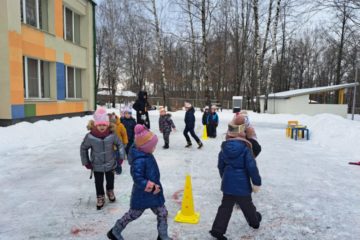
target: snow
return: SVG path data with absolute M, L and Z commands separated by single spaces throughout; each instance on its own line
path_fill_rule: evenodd
M 116 96 L 131 97 L 136 97 L 137 95 L 137 94 L 131 91 L 117 90 L 115 94 Z M 98 95 L 103 95 L 107 96 L 111 94 L 110 91 L 107 90 L 103 90 L 98 92 Z
M 359 83 L 349 83 L 347 84 L 343 84 L 330 86 L 320 87 L 308 88 L 298 89 L 286 91 L 275 93 L 270 93 L 268 97 L 275 98 L 287 98 L 301 95 L 305 95 L 322 92 L 332 91 L 340 89 L 345 88 L 353 87 L 359 85 Z M 266 96 L 264 95 L 260 96 L 263 98 Z
M 359 239 L 360 233 L 360 170 L 358 166 L 348 165 L 348 161 L 359 161 L 360 152 L 359 147 L 360 121 L 351 121 L 331 114 L 323 114 L 312 117 L 304 115 L 284 115 L 258 114 L 250 112 L 249 117 L 256 129 L 258 137 L 263 149 L 257 161 L 263 181 L 263 185 L 260 192 L 253 195 L 254 204 L 264 217 L 259 230 L 249 228 L 240 210 L 235 209 L 227 231 L 228 239 Z M 21 123 L 8 127 L 0 127 L 0 185 L 2 196 L 0 208 L 0 240 L 13 239 L 106 239 L 105 234 L 122 215 L 128 210 L 132 184 L 129 167 L 125 162 L 123 175 L 116 176 L 115 183 L 116 203 L 107 203 L 102 211 L 97 211 L 95 205 L 96 198 L 94 180 L 89 180 L 90 172 L 81 165 L 79 157 L 79 147 L 86 132 L 86 125 L 91 116 L 81 118 L 77 117 L 51 121 L 40 121 L 33 124 Z M 184 111 L 179 111 L 171 114 L 178 130 L 170 135 L 170 150 L 161 149 L 163 142 L 161 137 L 155 156 L 159 164 L 166 202 L 169 213 L 169 234 L 176 239 L 211 239 L 208 233 L 221 200 L 220 180 L 217 168 L 217 155 L 226 130 L 227 123 L 233 115 L 230 111 L 219 112 L 220 124 L 218 130 L 218 138 L 204 141 L 204 149 L 184 149 L 185 141 L 182 135 Z M 175 223 L 173 219 L 180 207 L 179 200 L 174 199 L 173 195 L 184 187 L 185 175 L 189 172 L 192 176 L 193 191 L 196 209 L 201 215 L 199 224 L 193 225 Z M 123 234 L 125 239 L 156 239 L 156 218 L 150 211 L 146 211 L 140 219 L 128 225 Z M 298 120 L 310 129 L 311 139 L 295 141 L 285 137 L 285 128 L 288 120 Z M 158 111 L 150 111 L 153 131 L 158 134 Z M 196 112 L 197 122 L 196 133 L 201 134 L 201 112 Z

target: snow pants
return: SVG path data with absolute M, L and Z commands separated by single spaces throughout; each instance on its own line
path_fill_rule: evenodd
M 170 132 L 163 132 L 163 137 L 165 145 L 168 146 L 169 144 L 169 140 Z
M 126 213 L 125 213 L 121 219 L 118 219 L 114 227 L 113 228 L 112 232 L 116 237 L 120 239 L 121 233 L 129 223 L 135 220 L 141 216 L 146 209 L 128 209 L 130 210 Z M 164 204 L 163 206 L 154 208 L 151 208 L 151 210 L 156 216 L 157 214 L 157 226 L 158 232 L 160 237 L 164 236 L 162 237 L 168 236 L 167 230 L 168 226 L 167 222 L 168 212 Z
M 104 183 L 104 176 L 105 174 L 106 182 L 106 190 L 113 190 L 114 188 L 114 173 L 113 171 L 110 171 L 106 172 L 94 172 L 95 183 L 96 191 L 96 195 L 99 196 L 103 196 L 105 195 L 103 183 Z
M 217 134 L 217 126 L 213 124 L 207 124 L 207 133 L 208 137 L 212 138 L 216 138 Z
M 219 206 L 217 214 L 212 227 L 212 231 L 222 234 L 225 234 L 231 217 L 234 205 L 236 203 L 239 205 L 249 225 L 254 228 L 259 228 L 260 222 L 257 215 L 256 208 L 253 203 L 251 196 L 238 196 L 223 194 L 222 204 Z

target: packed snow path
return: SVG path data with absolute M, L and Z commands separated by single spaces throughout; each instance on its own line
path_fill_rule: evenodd
M 285 138 L 285 122 L 297 116 L 284 116 L 251 114 L 250 119 L 254 124 L 263 150 L 257 160 L 263 184 L 260 192 L 253 195 L 254 203 L 263 216 L 260 229 L 255 231 L 248 226 L 240 210 L 235 209 L 226 235 L 231 239 L 307 239 L 360 239 L 360 167 L 348 165 L 348 161 L 360 161 L 360 156 L 348 150 L 360 151 L 350 146 L 359 146 L 360 122 L 352 123 L 351 128 L 344 127 L 349 132 L 344 134 L 340 125 L 330 125 L 339 131 L 339 135 L 329 133 L 328 138 L 320 138 L 323 124 L 312 124 L 314 135 L 311 141 L 296 141 Z M 86 132 L 85 126 L 90 117 L 57 120 L 49 122 L 41 121 L 34 124 L 24 123 L 5 128 L 0 128 L 0 186 L 1 192 L 0 217 L 0 239 L 18 240 L 25 239 L 106 239 L 105 234 L 129 207 L 129 203 L 132 181 L 127 163 L 123 167 L 123 174 L 115 178 L 115 190 L 117 201 L 111 204 L 107 202 L 103 210 L 97 211 L 95 205 L 96 200 L 94 180 L 89 180 L 90 172 L 80 165 L 79 147 Z M 208 234 L 222 197 L 220 189 L 220 179 L 217 168 L 217 157 L 227 124 L 232 116 L 230 111 L 219 113 L 220 123 L 217 139 L 210 139 L 204 142 L 204 148 L 199 150 L 194 146 L 190 149 L 184 149 L 185 142 L 182 132 L 184 126 L 183 117 L 185 112 L 181 111 L 173 114 L 173 119 L 178 130 L 170 135 L 170 150 L 162 150 L 163 141 L 158 129 L 158 112 L 151 112 L 152 128 L 159 137 L 159 143 L 155 155 L 159 165 L 169 216 L 169 233 L 175 240 L 212 239 Z M 179 201 L 174 194 L 183 188 L 186 172 L 191 172 L 196 211 L 201 213 L 200 223 L 196 225 L 180 224 L 173 221 L 174 216 L 180 208 Z M 140 219 L 128 225 L 123 235 L 126 240 L 156 240 L 156 217 L 148 209 Z M 197 133 L 201 135 L 201 113 L 197 112 Z M 318 118 L 301 116 L 310 125 Z M 349 121 L 326 115 L 333 123 L 339 121 Z M 347 136 L 356 135 L 357 143 Z

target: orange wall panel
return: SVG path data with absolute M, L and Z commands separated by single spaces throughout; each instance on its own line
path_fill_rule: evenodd
M 57 114 L 65 114 L 70 113 L 83 112 L 84 110 L 84 103 L 80 102 L 62 102 L 58 103 L 54 102 L 56 103 L 37 103 L 36 106 L 36 116 L 41 116 Z
M 55 26 L 55 35 L 58 37 L 63 38 L 63 4 L 62 0 L 55 0 L 54 14 L 55 20 L 54 18 Z
M 8 37 L 9 47 L 21 48 L 22 40 L 22 36 L 16 32 L 12 31 L 9 31 L 8 33 Z
M 44 59 L 48 61 L 56 62 L 56 50 L 49 48 L 45 48 L 45 54 Z
M 67 53 L 64 53 L 64 64 L 67 65 L 71 65 L 72 61 L 72 59 L 71 54 Z
M 57 114 L 57 104 L 56 102 L 54 103 L 37 103 L 36 106 L 36 116 L 43 116 Z
M 45 48 L 42 46 L 35 44 L 23 41 L 23 54 L 26 56 L 37 58 L 39 58 L 44 59 L 45 55 Z
M 22 26 L 22 33 L 21 33 L 23 41 L 29 42 L 35 44 L 42 46 L 45 46 L 45 34 L 42 32 L 38 30 L 33 29 L 30 27 L 23 25 Z

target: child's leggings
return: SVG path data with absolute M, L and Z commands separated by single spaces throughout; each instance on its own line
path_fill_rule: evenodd
M 124 229 L 127 225 L 128 224 L 133 221 L 140 217 L 146 209 L 132 209 L 130 208 L 128 212 L 124 214 L 122 218 L 118 220 L 117 221 L 112 231 L 115 236 L 119 236 Z M 157 215 L 157 228 L 160 236 L 161 235 L 167 235 L 167 220 L 168 212 L 164 204 L 163 206 L 154 208 L 151 208 L 152 212 L 156 215 Z

